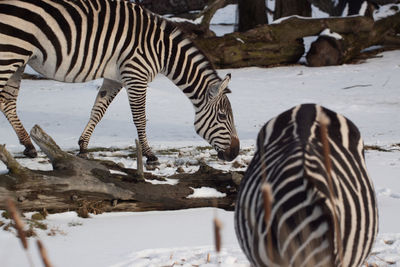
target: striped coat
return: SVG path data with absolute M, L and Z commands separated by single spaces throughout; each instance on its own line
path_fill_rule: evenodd
M 361 266 L 369 254 L 378 231 L 378 212 L 373 185 L 367 173 L 364 157 L 363 143 L 357 128 L 352 122 L 343 116 L 321 106 L 312 104 L 303 104 L 288 110 L 272 119 L 262 127 L 257 139 L 257 150 L 241 183 L 235 211 L 235 227 L 238 240 L 245 254 L 254 266 Z M 325 128 L 322 117 L 328 118 L 327 135 L 321 134 L 321 127 Z M 327 156 L 323 141 L 325 135 L 330 152 Z M 267 193 L 262 194 L 262 188 L 267 188 Z M 270 200 L 264 202 L 265 195 Z
M 32 157 L 36 156 L 36 151 L 16 112 L 16 104 L 22 72 L 27 64 L 46 77 L 52 79 L 65 82 L 84 82 L 100 78 L 105 78 L 95 101 L 89 121 L 79 140 L 80 152 L 85 155 L 92 132 L 121 88 L 126 87 L 132 114 L 144 155 L 151 161 L 157 160 L 147 141 L 145 108 L 147 85 L 159 73 L 166 75 L 179 87 L 192 103 L 195 111 L 195 131 L 213 146 L 221 159 L 232 160 L 239 152 L 239 142 L 234 124 L 231 106 L 226 94 L 231 91 L 227 88 L 230 75 L 223 80 L 218 75 L 202 52 L 179 30 L 170 22 L 128 1 L 118 0 L 0 0 L 0 108 L 12 125 L 21 143 L 26 147 L 25 154 Z

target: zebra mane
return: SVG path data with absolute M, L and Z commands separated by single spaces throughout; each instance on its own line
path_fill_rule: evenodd
M 210 89 L 210 85 L 217 83 L 222 81 L 222 80 L 217 73 L 212 63 L 206 53 L 202 49 L 197 46 L 189 36 L 189 34 L 182 29 L 179 24 L 166 18 L 160 17 L 159 15 L 155 15 L 160 19 L 160 25 L 163 21 L 166 25 L 164 32 L 169 35 L 174 36 L 174 42 L 178 43 L 183 41 L 186 45 L 191 44 L 191 49 L 196 49 L 196 56 L 201 55 L 202 58 L 199 60 L 202 64 L 199 64 L 199 72 L 207 72 L 208 82 L 204 83 L 204 88 L 201 90 L 196 90 L 193 96 L 188 97 L 191 99 L 199 99 L 201 95 L 207 95 Z M 189 87 L 183 87 L 183 92 L 189 95 L 192 89 Z M 181 84 L 171 79 L 177 86 L 181 88 L 186 84 Z

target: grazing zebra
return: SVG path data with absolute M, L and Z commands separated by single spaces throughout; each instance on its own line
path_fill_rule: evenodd
M 226 94 L 231 91 L 227 88 L 230 74 L 222 81 L 203 53 L 170 22 L 128 1 L 117 0 L 0 0 L 0 108 L 13 127 L 22 145 L 26 147 L 24 154 L 31 157 L 36 157 L 36 151 L 16 112 L 16 103 L 22 74 L 26 63 L 45 77 L 64 82 L 84 82 L 100 78 L 105 78 L 96 98 L 89 121 L 79 140 L 80 153 L 85 155 L 91 134 L 112 101 L 122 87 L 126 88 L 133 118 L 143 152 L 149 162 L 158 160 L 147 143 L 145 105 L 147 84 L 159 73 L 164 74 L 176 84 L 191 101 L 195 110 L 195 131 L 217 150 L 219 159 L 232 160 L 237 156 L 239 149 L 239 141 L 235 129 L 231 106 Z
M 352 122 L 341 115 L 315 104 L 303 104 L 286 111 L 265 124 L 258 135 L 256 152 L 241 183 L 235 210 L 235 227 L 237 237 L 242 249 L 253 266 L 360 266 L 369 254 L 378 230 L 378 213 L 373 185 L 367 174 L 364 158 L 363 143 L 357 128 Z M 322 116 L 328 119 L 329 124 L 321 123 Z M 321 128 L 327 130 L 327 135 L 321 134 Z M 267 188 L 265 194 L 262 193 L 262 188 Z M 327 145 L 322 145 L 324 139 Z

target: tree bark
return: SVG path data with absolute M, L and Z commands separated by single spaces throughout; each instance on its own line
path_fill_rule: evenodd
M 62 151 L 57 145 L 38 125 L 31 130 L 31 137 L 52 162 L 54 171 L 35 171 L 22 167 L 7 151 L 4 144 L 0 146 L 0 159 L 9 169 L 9 173 L 0 175 L 0 209 L 5 209 L 5 200 L 10 197 L 15 199 L 21 211 L 36 211 L 45 209 L 51 212 L 57 212 L 73 210 L 86 217 L 88 212 L 124 211 L 171 210 L 178 209 L 215 206 L 229 210 L 233 209 L 239 181 L 242 174 L 234 172 L 221 172 L 203 164 L 195 174 L 176 174 L 167 178 L 177 183 L 174 185 L 166 183 L 165 178 L 152 175 L 151 173 L 144 173 L 142 178 L 135 169 L 124 168 L 112 162 L 83 159 Z M 227 195 L 222 198 L 187 198 L 194 192 L 193 188 L 210 187 Z M 110 170 L 119 171 L 111 174 Z
M 295 15 L 297 15 L 305 17 L 311 17 L 311 4 L 306 0 L 276 0 L 275 4 L 274 19 L 275 20 L 279 19 L 280 18 Z
M 239 0 L 238 5 L 239 14 L 238 31 L 243 32 L 254 28 L 259 25 L 263 25 L 268 23 L 265 0 Z

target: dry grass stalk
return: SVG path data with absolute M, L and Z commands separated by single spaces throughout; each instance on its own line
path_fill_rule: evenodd
M 261 191 L 263 199 L 264 209 L 264 215 L 265 227 L 268 227 L 269 222 L 271 214 L 272 206 L 274 199 L 271 186 L 270 185 L 267 181 L 267 168 L 265 162 L 263 158 L 265 154 L 264 147 L 262 144 L 259 148 L 261 156 L 260 158 L 261 164 L 261 168 L 262 182 Z M 268 256 L 271 261 L 274 261 L 275 257 L 275 252 L 273 248 L 271 232 L 271 228 L 270 227 L 267 231 L 267 252 Z
M 7 210 L 9 213 L 11 218 L 15 223 L 15 229 L 17 230 L 18 236 L 25 250 L 29 249 L 28 248 L 28 244 L 26 236 L 24 229 L 24 225 L 18 212 L 14 202 L 10 199 L 7 199 L 6 202 Z
M 47 252 L 42 243 L 40 240 L 37 240 L 37 245 L 39 249 L 42 260 L 45 267 L 52 267 L 52 264 L 51 264 L 47 255 Z
M 215 248 L 218 253 L 220 252 L 221 248 L 221 244 L 222 244 L 221 240 L 221 236 L 222 222 L 217 218 L 215 218 L 214 221 L 214 230 L 215 244 Z
M 396 264 L 396 261 L 386 260 L 380 257 L 375 255 L 376 258 L 381 261 L 389 265 L 392 265 Z M 373 264 L 375 264 L 374 262 Z
M 30 266 L 33 267 L 33 262 L 28 250 L 28 244 L 27 240 L 26 233 L 24 230 L 24 225 L 17 209 L 13 200 L 9 198 L 9 199 L 6 200 L 6 205 L 8 213 L 10 214 L 10 218 L 14 221 L 15 225 L 15 229 L 16 229 L 18 234 L 18 238 L 20 239 L 27 256 L 28 261 Z
M 138 175 L 142 178 L 144 177 L 143 164 L 143 160 L 142 149 L 140 144 L 138 140 L 136 138 L 135 140 L 137 152 L 137 169 Z
M 273 197 L 270 184 L 268 183 L 264 183 L 261 188 L 263 198 L 264 210 L 264 215 L 265 225 L 268 226 L 269 221 L 271 213 L 273 198 Z
M 343 263 L 343 253 L 342 240 L 340 234 L 339 222 L 334 201 L 334 197 L 333 182 L 331 174 L 332 168 L 330 157 L 331 153 L 330 152 L 330 147 L 328 137 L 328 131 L 327 126 L 329 125 L 330 121 L 326 114 L 322 114 L 319 119 L 320 125 L 321 140 L 323 148 L 324 162 L 327 174 L 327 178 L 328 186 L 330 194 L 329 197 L 333 212 L 333 216 L 335 233 L 335 238 L 337 242 L 337 247 L 340 264 L 341 266 Z
M 205 262 L 210 263 L 211 257 L 210 253 L 208 253 L 207 256 L 207 261 Z

